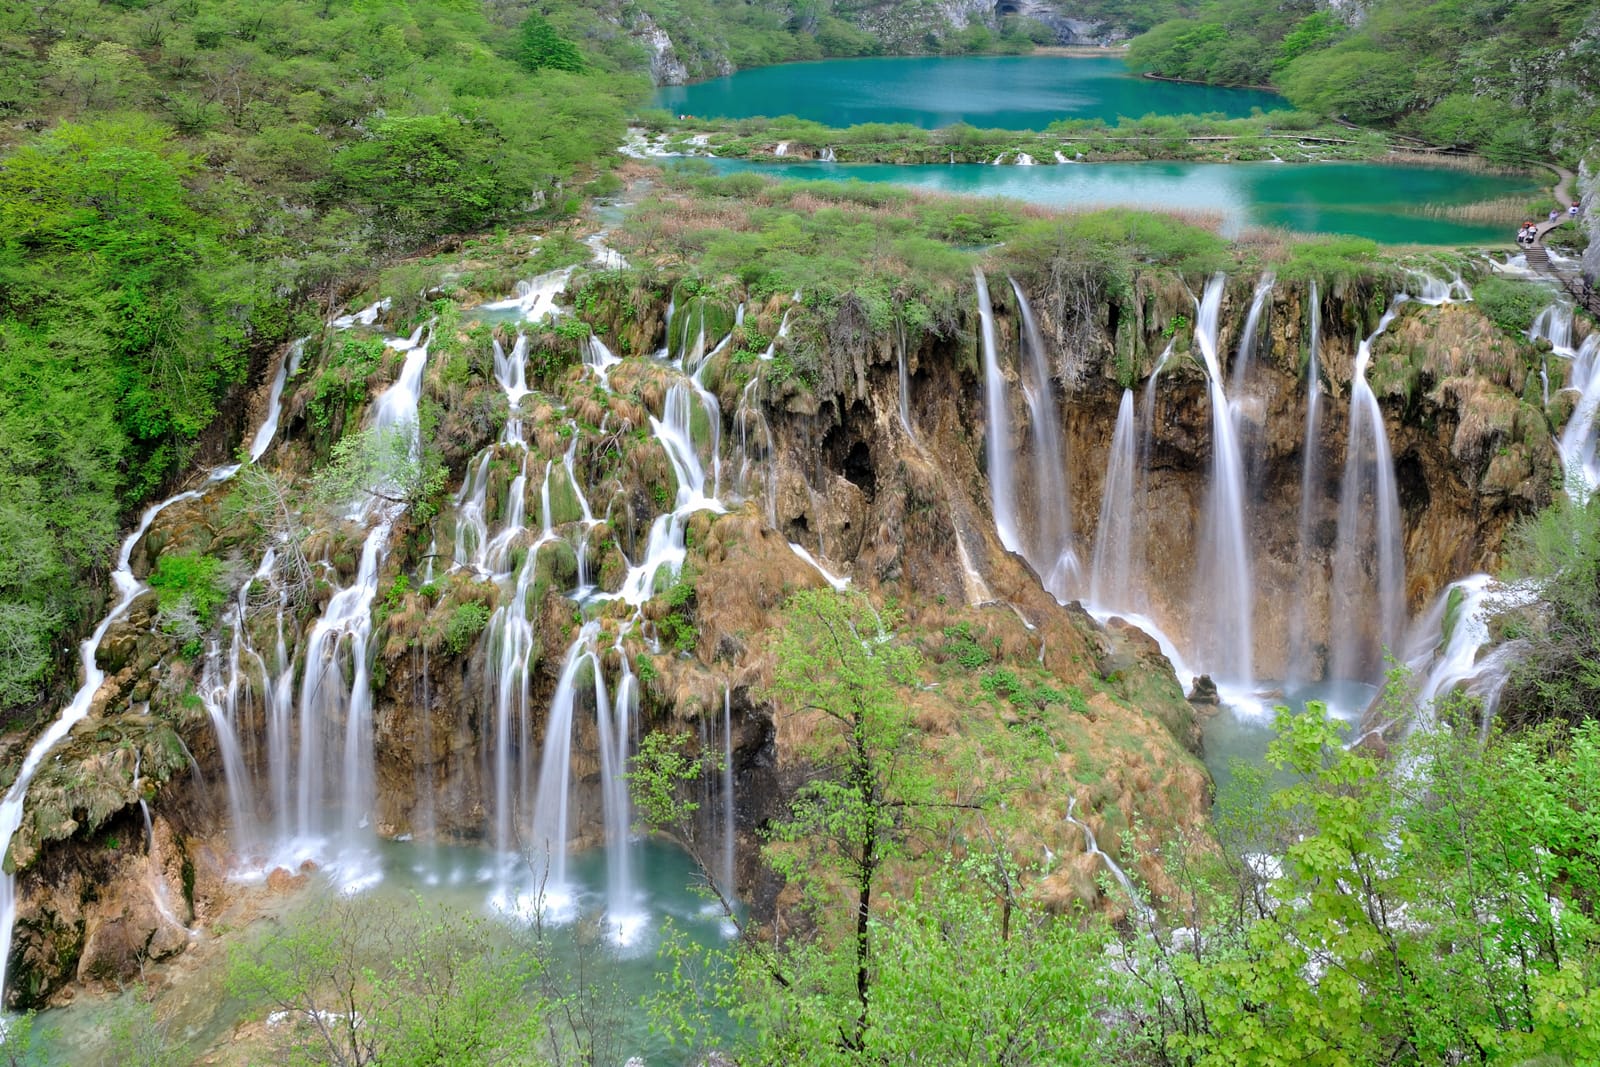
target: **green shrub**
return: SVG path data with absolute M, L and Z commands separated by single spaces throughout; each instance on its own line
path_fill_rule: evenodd
M 1515 280 L 1491 276 L 1485 278 L 1474 287 L 1473 296 L 1480 310 L 1500 328 L 1517 335 L 1526 334 L 1536 316 L 1549 302 L 1549 293 L 1542 287 Z
M 443 636 L 444 645 L 449 654 L 460 655 L 466 652 L 488 623 L 491 613 L 487 606 L 478 602 L 468 602 L 457 606 L 445 624 Z
M 975 639 L 969 624 L 964 622 L 945 628 L 943 650 L 944 658 L 952 659 L 965 669 L 972 670 L 987 665 L 991 658 L 989 654 Z
M 209 627 L 216 611 L 228 598 L 223 579 L 224 562 L 216 558 L 197 553 L 161 555 L 147 582 L 156 591 L 159 609 L 165 614 L 187 609 L 192 611 L 202 626 Z

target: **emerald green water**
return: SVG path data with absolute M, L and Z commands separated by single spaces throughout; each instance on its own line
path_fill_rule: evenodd
M 1158 82 L 1131 74 L 1121 58 L 971 56 L 876 58 L 793 63 L 750 69 L 692 85 L 663 87 L 656 92 L 655 105 L 678 114 L 723 118 L 791 115 L 838 127 L 871 122 L 908 123 L 931 129 L 962 122 L 983 128 L 1040 129 L 1063 118 L 1115 120 L 1122 116 L 1219 113 L 1232 117 L 1247 117 L 1253 109 L 1276 110 L 1288 107 L 1281 97 L 1268 92 Z
M 1221 217 L 1223 234 L 1231 237 L 1250 227 L 1280 227 L 1294 232 L 1355 235 L 1388 244 L 1458 245 L 1509 242 L 1513 236 L 1506 227 L 1456 221 L 1430 212 L 1510 196 L 1533 198 L 1542 192 L 1534 179 L 1474 173 L 1462 170 L 1372 163 L 1185 163 L 1179 162 L 1054 164 L 1037 166 L 846 164 L 807 162 L 781 164 L 719 159 L 711 161 L 720 173 L 751 171 L 787 179 L 883 182 L 953 194 L 1009 198 L 1066 209 L 1117 206 L 1212 213 Z
M 1235 769 L 1239 765 L 1255 768 L 1265 767 L 1267 747 L 1277 737 L 1274 725 L 1276 708 L 1282 706 L 1302 714 L 1311 702 L 1322 704 L 1325 715 L 1348 737 L 1353 735 L 1356 725 L 1378 692 L 1373 686 L 1349 682 L 1319 682 L 1287 689 L 1252 706 L 1225 703 L 1202 723 L 1204 743 L 1204 761 L 1216 784 L 1218 798 L 1225 797 L 1235 781 Z M 1272 787 L 1282 787 L 1292 783 L 1293 775 L 1276 773 L 1268 777 Z

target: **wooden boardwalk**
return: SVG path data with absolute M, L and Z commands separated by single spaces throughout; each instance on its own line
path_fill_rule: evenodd
M 1565 264 L 1558 265 L 1551 260 L 1543 242 L 1546 234 L 1551 230 L 1572 220 L 1565 215 L 1560 219 L 1539 224 L 1538 237 L 1533 245 L 1522 249 L 1528 268 L 1549 277 L 1564 289 L 1578 305 L 1600 318 L 1600 292 L 1591 284 L 1586 282 L 1576 266 Z
M 1552 262 L 1544 245 L 1544 237 L 1557 227 L 1577 222 L 1575 218 L 1566 214 L 1565 209 L 1570 200 L 1573 177 L 1570 171 L 1555 164 L 1546 164 L 1559 178 L 1553 190 L 1554 199 L 1563 210 L 1558 218 L 1537 223 L 1537 236 L 1532 246 L 1524 249 L 1527 267 L 1549 277 L 1566 291 L 1579 306 L 1600 318 L 1600 294 L 1591 282 L 1586 282 L 1576 266 L 1558 265 Z

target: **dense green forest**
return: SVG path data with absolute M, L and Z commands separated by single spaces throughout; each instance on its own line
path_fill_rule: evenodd
M 223 405 L 275 345 L 310 330 L 326 301 L 375 266 L 428 242 L 538 213 L 559 216 L 581 205 L 578 184 L 622 140 L 624 110 L 649 86 L 645 78 L 596 71 L 571 45 L 522 12 L 443 2 L 263 4 L 240 0 L 103 4 L 8 5 L 0 18 L 0 148 L 0 566 L 0 709 L 29 707 L 61 663 L 60 640 L 87 616 L 85 576 L 104 564 L 131 510 L 180 470 Z
M 1356 123 L 1392 125 L 1435 143 L 1479 150 L 1493 160 L 1508 162 L 1551 156 L 1573 162 L 1600 140 L 1600 107 L 1595 95 L 1594 71 L 1600 68 L 1600 9 L 1585 0 L 1520 0 L 1511 3 L 1446 0 L 1385 0 L 1341 11 L 1312 0 L 1279 4 L 1262 0 L 1204 0 L 1132 41 L 1129 59 L 1137 68 L 1169 76 L 1224 84 L 1277 86 L 1300 109 L 1344 117 Z

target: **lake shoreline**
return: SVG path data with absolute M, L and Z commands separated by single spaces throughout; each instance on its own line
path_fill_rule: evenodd
M 1508 246 L 1515 225 L 1473 210 L 1487 205 L 1500 206 L 1539 195 L 1539 185 L 1530 179 L 1425 166 L 1416 161 L 1327 161 L 1318 167 L 1292 167 L 1261 161 L 1224 166 L 1195 160 L 1169 161 L 1138 160 L 1093 167 L 1061 166 L 1020 167 L 967 164 L 911 166 L 709 158 L 700 165 L 719 176 L 750 175 L 785 181 L 883 184 L 927 194 L 1020 202 L 1051 210 L 1076 211 L 1118 207 L 1162 213 L 1213 215 L 1219 219 L 1218 234 L 1234 241 L 1254 231 L 1279 230 L 1303 236 L 1351 236 L 1390 246 L 1463 247 Z

